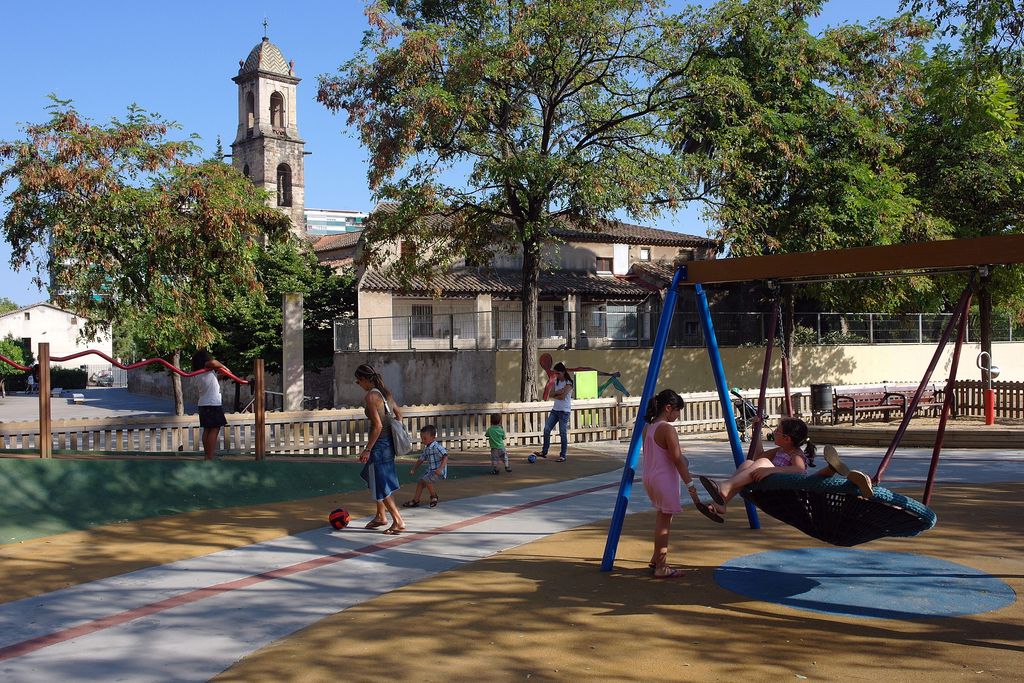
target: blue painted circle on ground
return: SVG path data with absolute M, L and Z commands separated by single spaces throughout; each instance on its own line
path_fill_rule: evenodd
M 715 580 L 722 587 L 745 596 L 808 611 L 859 617 L 898 619 L 963 616 L 996 610 L 1014 603 L 1016 595 L 1008 585 L 995 577 L 972 568 L 931 557 L 906 553 L 882 552 L 849 548 L 807 548 L 792 550 L 768 551 L 729 560 L 715 571 Z

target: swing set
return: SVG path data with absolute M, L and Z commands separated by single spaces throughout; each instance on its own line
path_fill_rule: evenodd
M 126 370 L 132 370 L 154 364 L 162 365 L 172 372 L 182 377 L 191 377 L 213 371 L 205 369 L 191 372 L 183 371 L 162 358 L 153 358 L 130 364 L 123 364 L 98 350 L 90 349 L 65 356 L 50 356 L 49 343 L 39 343 L 38 362 L 35 367 L 22 365 L 0 354 L 0 361 L 25 372 L 33 372 L 38 367 L 39 417 L 39 455 L 43 458 L 50 458 L 53 454 L 53 441 L 51 415 L 51 395 L 50 362 L 65 362 L 89 355 L 99 356 L 116 367 Z M 252 384 L 254 393 L 255 443 L 255 456 L 258 461 L 264 459 L 266 454 L 266 415 L 264 389 L 264 359 L 255 359 L 254 373 L 252 382 L 243 379 L 229 372 L 222 371 L 228 378 L 240 385 Z
M 736 467 L 748 457 L 743 451 L 704 285 L 756 281 L 779 284 L 819 282 L 844 276 L 885 278 L 909 275 L 969 272 L 968 280 L 923 377 L 874 476 L 875 483 L 881 481 L 955 328 L 957 334 L 922 503 L 877 486 L 871 498 L 865 498 L 854 484 L 841 477 L 776 474 L 754 484 L 743 492 L 750 529 L 760 528 L 756 507 L 813 537 L 837 546 L 851 546 L 888 536 L 914 536 L 933 527 L 936 515 L 928 508 L 952 402 L 961 349 L 966 337 L 968 315 L 977 271 L 995 265 L 1024 263 L 1024 235 L 1004 235 L 992 237 L 689 262 L 678 266 L 666 295 L 642 396 L 611 521 L 601 569 L 612 570 L 641 449 L 640 437 L 646 406 L 654 395 L 680 287 L 693 285 L 707 350 Z M 757 410 L 763 415 L 780 307 L 775 304 L 770 321 Z M 782 372 L 786 414 L 793 414 L 789 383 L 788 360 L 783 354 Z M 761 424 L 755 424 L 749 454 L 757 450 Z

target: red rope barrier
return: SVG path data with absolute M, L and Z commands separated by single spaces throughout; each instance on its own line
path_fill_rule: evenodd
M 4 362 L 13 367 L 24 372 L 29 372 L 32 368 L 28 366 L 23 366 L 12 360 L 0 354 L 0 361 Z
M 186 372 L 174 366 L 162 358 L 149 359 L 126 365 L 119 362 L 97 350 L 90 349 L 73 354 L 61 357 L 54 356 L 49 359 L 55 362 L 66 362 L 89 354 L 98 355 L 116 367 L 126 370 L 130 370 L 156 363 L 160 364 L 175 373 L 183 377 L 191 377 L 212 371 L 207 369 L 191 372 Z M 20 370 L 27 372 L 32 371 L 31 367 L 21 365 L 4 356 L 0 355 L 0 360 Z M 246 385 L 250 382 L 238 377 L 229 371 L 220 369 L 221 373 L 241 385 Z

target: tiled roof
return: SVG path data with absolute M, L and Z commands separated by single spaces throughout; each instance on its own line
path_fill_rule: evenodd
M 265 37 L 251 51 L 240 70 L 240 74 L 262 71 L 291 77 L 291 70 L 280 49 Z
M 597 223 L 599 230 L 586 230 L 573 226 L 568 219 L 562 219 L 566 227 L 554 230 L 553 234 L 566 241 L 576 241 L 606 243 L 619 243 L 658 246 L 699 247 L 716 249 L 718 245 L 716 241 L 708 238 L 611 220 L 602 220 Z M 438 214 L 422 219 L 435 226 L 442 225 L 449 219 Z M 375 207 L 374 212 L 390 212 L 394 210 L 395 204 L 388 202 L 382 202 Z
M 606 243 L 619 243 L 656 246 L 680 246 L 714 248 L 718 243 L 708 238 L 665 230 L 647 227 L 616 221 L 603 220 L 598 222 L 599 230 L 595 231 L 578 229 L 566 220 L 566 227 L 553 231 L 557 236 L 566 241 L 584 241 Z
M 432 294 L 437 293 L 450 295 L 486 293 L 519 296 L 521 290 L 522 272 L 513 270 L 479 270 L 472 268 L 459 268 L 428 281 L 422 278 L 414 278 L 407 289 L 403 288 L 398 278 L 375 271 L 366 271 L 360 286 L 361 290 Z M 539 284 L 542 294 L 560 295 L 581 294 L 611 297 L 643 297 L 650 294 L 651 290 L 623 279 L 582 273 L 560 272 L 541 272 Z
M 313 242 L 313 251 L 318 252 L 355 247 L 359 240 L 361 235 L 361 231 L 357 231 L 321 236 Z

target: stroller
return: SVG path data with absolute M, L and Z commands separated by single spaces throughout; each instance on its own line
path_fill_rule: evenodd
M 749 400 L 745 398 L 740 394 L 739 389 L 734 387 L 729 392 L 734 396 L 733 403 L 736 415 L 736 421 L 741 441 L 745 443 L 748 439 L 748 431 L 752 428 L 756 418 L 758 417 L 758 411 L 755 405 Z M 766 438 L 771 438 L 771 432 L 767 432 Z M 767 416 L 763 414 L 760 416 L 762 420 Z

